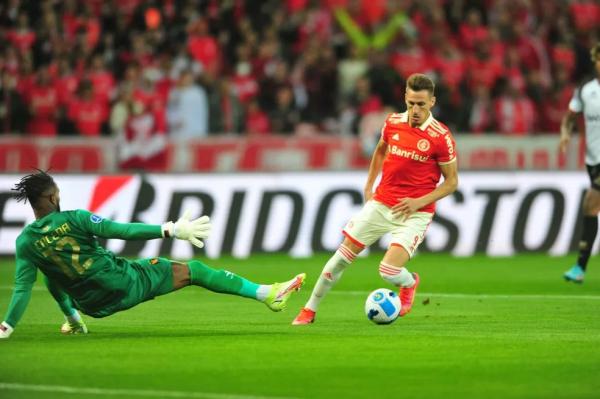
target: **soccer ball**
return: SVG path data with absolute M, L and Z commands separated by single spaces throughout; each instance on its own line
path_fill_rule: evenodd
M 397 293 L 385 288 L 379 288 L 368 295 L 365 305 L 365 312 L 369 320 L 377 324 L 389 324 L 396 320 L 401 309 L 401 303 Z

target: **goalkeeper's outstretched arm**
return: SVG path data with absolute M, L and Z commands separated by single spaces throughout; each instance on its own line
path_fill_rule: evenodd
M 80 224 L 84 230 L 96 236 L 109 239 L 113 238 L 127 240 L 145 240 L 161 238 L 175 238 L 188 241 L 201 249 L 204 245 L 203 240 L 209 236 L 211 228 L 210 220 L 208 216 L 203 216 L 197 219 L 190 220 L 190 213 L 186 211 L 182 217 L 175 222 L 168 222 L 161 225 L 156 225 L 140 223 L 120 223 L 105 219 L 84 210 L 79 210 L 78 215 Z

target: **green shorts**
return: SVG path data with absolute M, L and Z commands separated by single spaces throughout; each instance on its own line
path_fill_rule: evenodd
M 140 259 L 132 261 L 125 261 L 121 257 L 122 270 L 125 276 L 120 276 L 125 280 L 123 287 L 119 289 L 122 293 L 119 298 L 103 306 L 99 309 L 81 309 L 87 314 L 94 317 L 105 317 L 117 312 L 131 308 L 141 303 L 152 299 L 158 296 L 166 294 L 173 290 L 173 280 L 172 261 L 165 258 L 154 258 Z

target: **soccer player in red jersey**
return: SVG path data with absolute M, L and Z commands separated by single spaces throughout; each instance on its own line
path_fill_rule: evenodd
M 405 266 L 423 239 L 428 226 L 432 220 L 436 201 L 447 196 L 456 190 L 458 182 L 455 142 L 448 128 L 432 117 L 431 110 L 435 103 L 433 80 L 422 74 L 413 74 L 408 78 L 405 95 L 407 112 L 389 114 L 381 131 L 381 138 L 374 152 L 364 190 L 365 204 L 361 211 L 352 218 L 343 230 L 345 238 L 339 248 L 326 264 L 307 303 L 292 324 L 302 325 L 314 322 L 316 312 L 321 301 L 334 284 L 341 278 L 343 272 L 361 251 L 387 233 L 391 233 L 393 239 L 379 266 L 379 273 L 383 279 L 398 287 L 402 306 L 400 315 L 404 317 L 411 309 L 419 279 L 418 274 L 409 272 Z M 382 174 L 381 181 L 373 194 L 373 185 L 381 170 Z M 438 185 L 441 175 L 445 176 L 444 181 Z

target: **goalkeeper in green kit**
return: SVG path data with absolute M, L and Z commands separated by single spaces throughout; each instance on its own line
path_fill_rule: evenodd
M 42 171 L 21 178 L 14 190 L 18 201 L 30 201 L 36 220 L 24 228 L 16 241 L 16 271 L 14 292 L 5 318 L 0 325 L 0 338 L 9 338 L 27 307 L 38 268 L 43 273 L 48 289 L 67 318 L 60 331 L 67 334 L 87 333 L 87 328 L 78 311 L 94 317 L 104 317 L 135 306 L 143 302 L 190 285 L 197 285 L 215 292 L 242 296 L 263 302 L 273 311 L 283 310 L 291 294 L 299 290 L 305 280 L 305 274 L 299 274 L 287 282 L 268 285 L 257 284 L 225 270 L 215 270 L 198 261 L 183 263 L 162 258 L 142 259 L 133 261 L 118 257 L 100 246 L 96 237 L 129 240 L 172 238 L 186 240 L 201 249 L 204 245 L 202 240 L 208 237 L 211 227 L 208 215 L 191 221 L 187 212 L 177 222 L 168 222 L 162 225 L 151 225 L 140 223 L 116 223 L 84 210 L 61 211 L 59 189 L 51 176 Z

